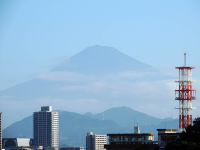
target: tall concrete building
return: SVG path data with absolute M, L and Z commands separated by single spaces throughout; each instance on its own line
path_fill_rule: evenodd
M 39 147 L 39 146 L 43 146 L 44 149 L 49 149 L 54 150 L 59 149 L 59 117 L 58 112 L 52 112 L 52 107 L 50 106 L 43 106 L 42 108 L 41 106 L 41 111 L 35 112 L 34 113 L 33 122 L 34 134 L 34 146 Z
M 93 132 L 89 132 L 88 134 L 87 132 L 86 141 L 86 150 L 105 150 L 104 145 L 107 144 L 107 136 L 105 135 L 101 135 L 93 134 Z
M 0 112 L 0 150 L 2 149 L 2 112 Z

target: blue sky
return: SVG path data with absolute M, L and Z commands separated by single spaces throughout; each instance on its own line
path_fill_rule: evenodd
M 172 67 L 183 64 L 183 52 L 189 53 L 189 63 L 199 68 L 200 43 L 200 18 L 200 2 L 196 0 L 159 1 L 155 0 L 150 1 L 146 0 L 137 1 L 129 0 L 103 0 L 99 1 L 77 0 L 20 0 L 16 1 L 12 0 L 0 0 L 0 66 L 1 70 L 0 79 L 0 91 L 14 85 L 33 78 L 38 74 L 46 72 L 59 63 L 87 47 L 98 44 L 115 47 L 122 52 L 136 59 L 156 67 Z

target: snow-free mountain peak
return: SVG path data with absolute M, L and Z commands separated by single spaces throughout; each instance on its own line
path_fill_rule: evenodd
M 149 71 L 153 71 L 154 69 L 150 66 L 122 53 L 116 49 L 111 47 L 95 45 L 87 48 L 75 55 L 70 58 L 69 61 L 63 63 L 52 70 L 55 71 L 68 71 L 85 73 L 90 74 L 107 74 L 120 72 L 133 71 L 140 71 L 144 72 Z

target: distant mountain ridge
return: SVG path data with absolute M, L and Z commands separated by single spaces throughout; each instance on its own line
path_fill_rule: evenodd
M 138 112 L 127 107 L 118 107 L 116 108 L 112 108 L 104 111 L 105 118 L 104 119 L 100 117 L 102 113 L 91 116 L 90 117 L 86 114 L 81 115 L 81 114 L 63 111 L 59 111 L 59 115 L 60 143 L 61 146 L 85 146 L 85 139 L 86 133 L 91 131 L 97 134 L 120 133 L 133 133 L 134 120 L 136 120 L 139 125 L 142 132 L 155 133 L 157 128 L 169 127 L 170 128 L 176 128 L 176 124 L 177 120 L 171 119 L 160 119 Z M 11 125 L 4 130 L 3 131 L 3 137 L 29 137 L 33 137 L 33 120 L 32 115 L 26 118 Z M 144 125 L 143 119 L 147 120 Z M 127 112 L 130 113 L 128 116 Z M 121 113 L 121 115 L 118 114 Z
M 152 123 L 150 124 L 159 124 L 161 121 L 162 120 L 148 115 L 144 113 L 136 111 L 128 107 L 118 107 L 110 109 L 109 109 L 101 113 L 100 113 L 93 115 L 87 115 L 94 118 L 102 120 L 100 119 L 104 118 L 106 120 L 111 120 L 115 122 L 121 126 L 122 127 L 127 127 L 127 125 L 132 125 L 132 127 L 134 123 L 141 123 L 139 124 L 144 125 L 149 124 L 150 120 Z M 119 119 L 120 117 L 120 121 Z

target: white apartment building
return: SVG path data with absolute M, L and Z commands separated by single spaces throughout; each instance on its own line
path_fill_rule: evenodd
M 87 132 L 86 141 L 86 150 L 105 150 L 104 145 L 107 144 L 107 136 L 105 135 L 101 135 L 93 134 L 93 132 L 89 132 L 88 134 Z

